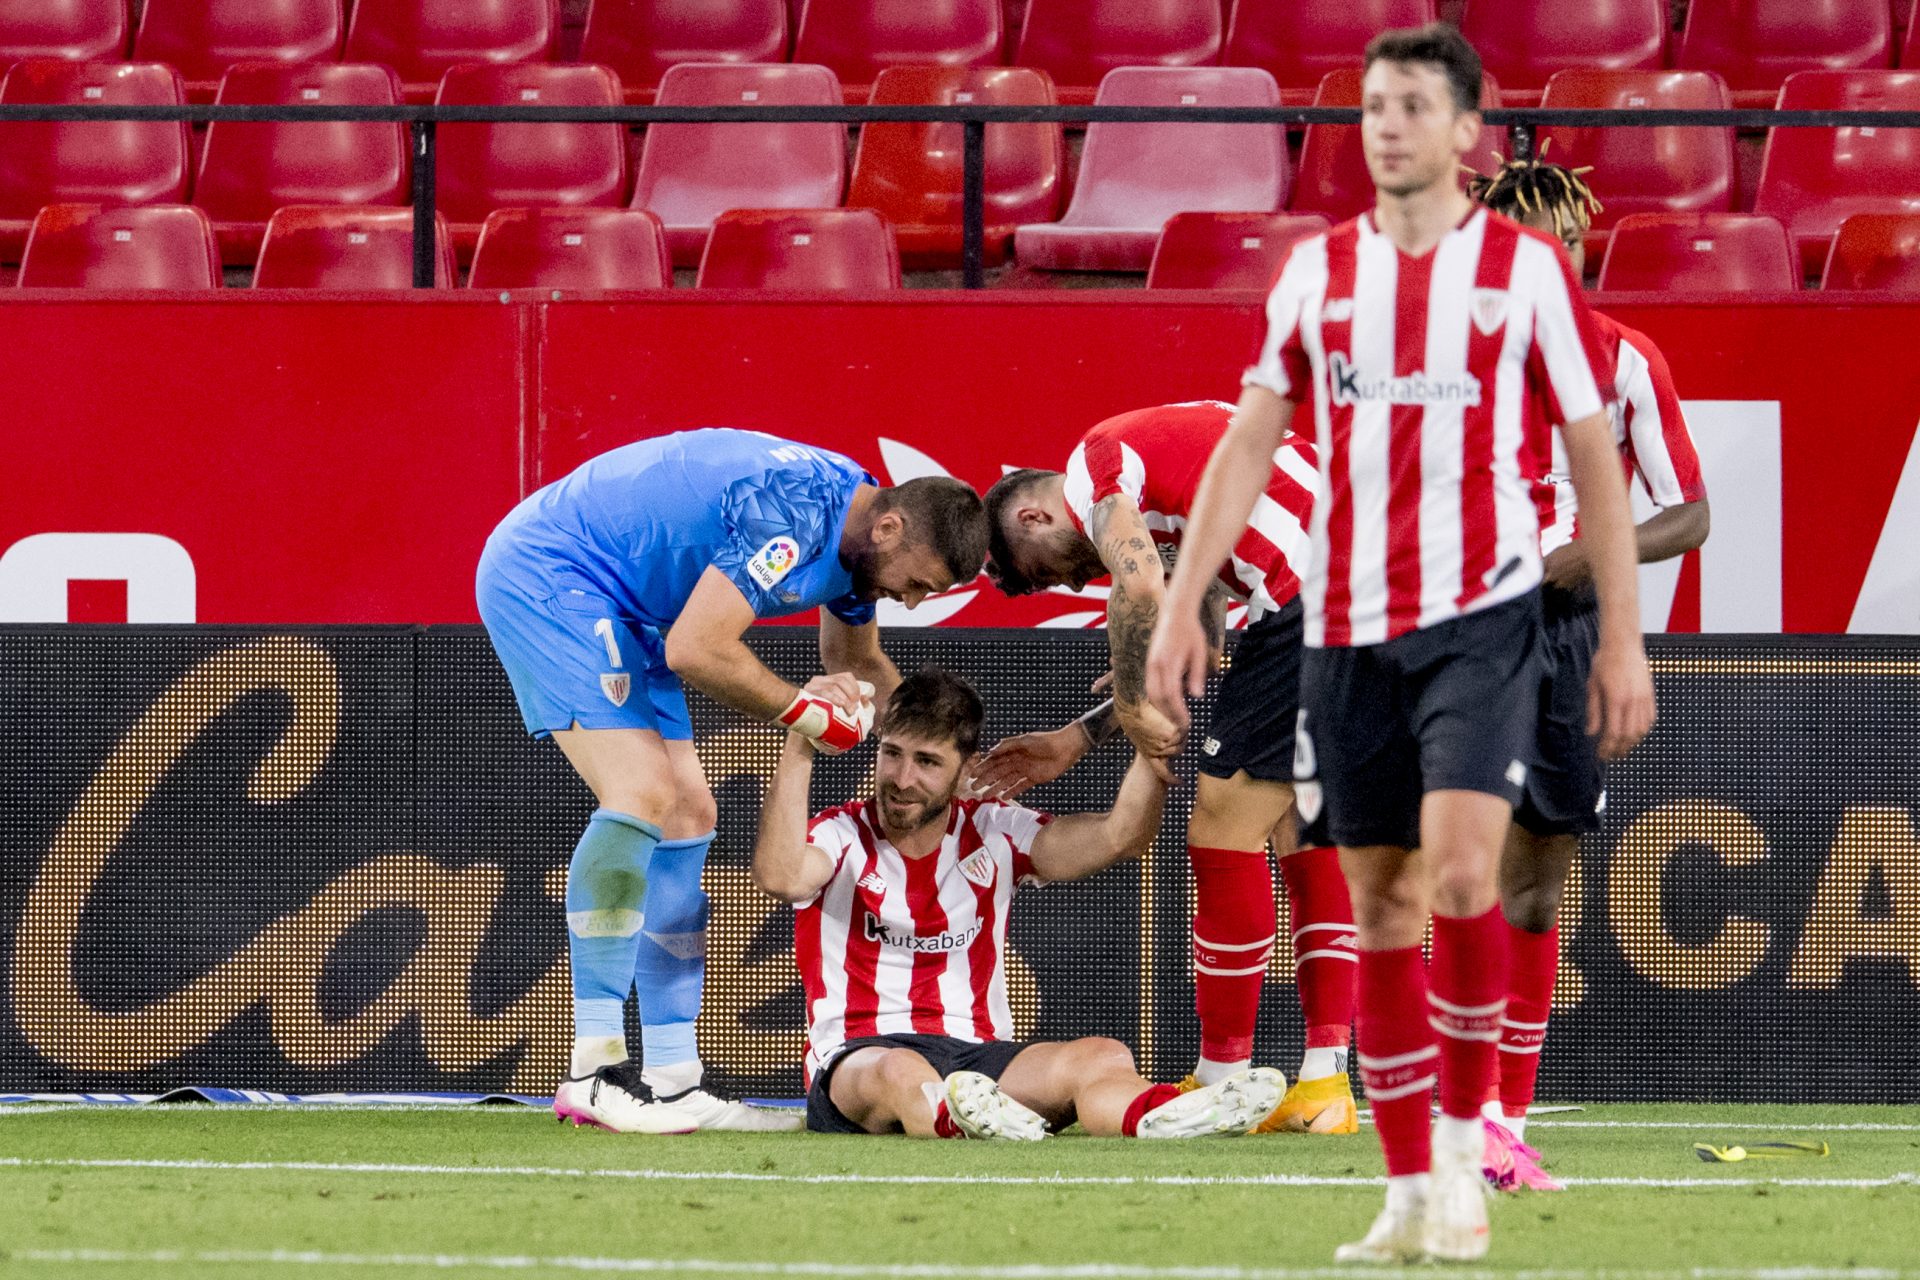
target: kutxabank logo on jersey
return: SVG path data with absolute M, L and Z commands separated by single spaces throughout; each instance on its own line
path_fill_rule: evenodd
M 1333 403 L 1347 407 L 1380 402 L 1398 406 L 1477 407 L 1482 402 L 1482 383 L 1470 374 L 1441 377 L 1418 371 L 1403 375 L 1383 376 L 1364 374 L 1343 351 L 1332 351 L 1328 358 L 1328 377 Z

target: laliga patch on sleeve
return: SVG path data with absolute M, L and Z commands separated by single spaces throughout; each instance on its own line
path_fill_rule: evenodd
M 798 562 L 800 555 L 799 545 L 791 538 L 777 537 L 764 544 L 747 562 L 748 573 L 762 588 L 770 590 L 788 574 Z

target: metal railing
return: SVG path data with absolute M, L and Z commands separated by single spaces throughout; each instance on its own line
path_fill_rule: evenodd
M 741 123 L 764 122 L 864 124 L 887 122 L 957 123 L 963 125 L 962 268 L 965 288 L 984 287 L 985 126 L 989 124 L 1046 123 L 1139 123 L 1358 124 L 1358 107 L 1293 107 L 1289 108 L 931 105 L 748 107 L 641 107 L 397 106 L 0 104 L 0 122 L 158 121 L 163 122 L 364 122 L 405 124 L 412 133 L 413 284 L 424 289 L 434 285 L 437 125 L 472 123 L 613 123 L 628 126 L 673 123 Z M 1531 157 L 1535 132 L 1544 127 L 1653 127 L 1694 126 L 1745 129 L 1874 127 L 1920 129 L 1920 111 L 1810 110 L 1549 109 L 1532 107 L 1487 109 L 1483 114 L 1488 125 L 1509 127 L 1515 157 Z

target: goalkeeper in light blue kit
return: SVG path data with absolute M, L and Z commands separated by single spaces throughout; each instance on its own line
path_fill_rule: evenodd
M 568 866 L 566 900 L 575 1023 L 570 1075 L 555 1090 L 557 1116 L 622 1132 L 798 1129 L 802 1119 L 749 1108 L 704 1090 L 694 1031 L 701 996 L 708 903 L 699 881 L 718 813 L 695 752 L 682 682 L 753 717 L 780 724 L 833 754 L 859 743 L 900 676 L 879 648 L 874 601 L 885 597 L 908 605 L 975 577 L 984 562 L 989 534 L 980 498 L 959 480 L 926 477 L 886 489 L 846 457 L 755 432 L 704 429 L 644 441 L 605 453 L 523 500 L 493 532 L 479 561 L 476 589 L 479 611 L 533 736 L 551 736 L 599 802 Z M 766 669 L 741 640 L 753 621 L 821 607 L 820 652 L 826 673 L 798 689 Z M 623 1006 L 630 989 L 638 991 L 644 1058 L 635 1065 L 624 1040 Z

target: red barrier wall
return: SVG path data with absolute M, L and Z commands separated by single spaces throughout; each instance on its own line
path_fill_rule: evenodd
M 121 298 L 22 293 L 0 307 L 0 357 L 11 371 L 4 429 L 9 445 L 0 522 L 0 616 L 20 620 L 23 599 L 46 602 L 45 575 L 138 581 L 140 569 L 114 570 L 113 549 L 27 538 L 47 534 L 156 534 L 180 544 L 193 565 L 191 616 L 210 622 L 472 622 L 471 568 L 485 534 L 519 495 L 603 449 L 646 435 L 708 424 L 752 427 L 846 451 L 889 480 L 941 469 L 984 487 L 1010 465 L 1059 465 L 1080 430 L 1109 413 L 1159 401 L 1231 396 L 1260 326 L 1257 297 L 908 294 L 877 300 L 710 294 L 547 300 L 548 294 L 326 297 L 285 294 Z M 1892 550 L 1920 547 L 1920 464 L 1909 467 L 1920 410 L 1920 305 L 1710 298 L 1682 303 L 1619 297 L 1606 307 L 1665 347 L 1703 446 L 1717 527 L 1702 566 L 1648 578 L 1648 623 L 1681 630 L 1920 630 L 1920 581 Z M 972 586 L 918 612 L 962 623 L 1084 625 L 1099 617 L 1100 600 L 1052 596 L 1012 603 Z M 130 588 L 128 610 L 141 617 L 151 594 Z

